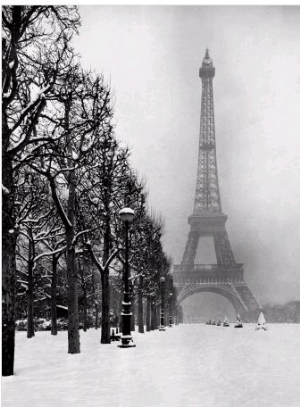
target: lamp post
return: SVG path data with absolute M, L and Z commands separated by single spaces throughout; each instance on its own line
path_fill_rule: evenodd
M 124 280 L 124 295 L 122 305 L 122 313 L 121 311 L 122 319 L 122 325 L 121 344 L 117 347 L 124 348 L 134 347 L 136 346 L 133 342 L 131 334 L 131 305 L 129 289 L 129 240 L 128 236 L 129 234 L 129 224 L 133 219 L 134 215 L 134 211 L 129 208 L 124 208 L 119 211 L 120 218 L 124 222 L 125 226 L 125 257 Z
M 165 331 L 164 311 L 164 289 L 165 277 L 162 276 L 160 279 L 161 287 L 161 319 L 160 324 L 159 331 Z
M 172 319 L 173 305 L 173 293 L 169 293 L 169 327 L 172 327 L 172 321 L 173 323 Z

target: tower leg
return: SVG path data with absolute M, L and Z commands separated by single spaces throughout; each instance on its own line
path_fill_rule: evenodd
M 199 233 L 193 231 L 189 231 L 188 239 L 187 243 L 181 264 L 194 264 L 194 262 L 199 241 L 199 237 L 200 237 Z

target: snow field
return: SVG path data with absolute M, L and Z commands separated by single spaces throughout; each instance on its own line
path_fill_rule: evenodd
M 271 324 L 268 331 L 255 331 L 256 324 L 244 324 L 244 329 L 234 329 L 232 323 L 229 328 L 195 324 L 187 325 L 183 324 L 159 332 L 158 330 L 143 334 L 133 332 L 136 348 L 122 349 L 117 347 L 118 341 L 108 345 L 100 345 L 100 331 L 92 329 L 85 333 L 80 330 L 81 353 L 77 355 L 67 355 L 67 332 L 59 332 L 57 337 L 51 336 L 49 332 L 37 332 L 35 338 L 27 339 L 25 332 L 17 332 L 16 337 L 15 376 L 2 378 L 2 407 L 9 407 L 140 407 L 300 407 L 300 324 Z

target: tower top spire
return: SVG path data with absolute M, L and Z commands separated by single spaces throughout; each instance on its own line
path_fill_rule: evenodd
M 210 56 L 209 54 L 209 50 L 207 47 L 206 50 L 205 55 L 202 61 L 202 66 L 200 69 L 199 74 L 200 78 L 207 77 L 205 78 L 210 78 L 214 77 L 215 73 L 215 69 L 213 66 L 213 61 Z
M 205 67 L 211 66 L 211 67 L 213 66 L 213 62 L 211 58 L 210 59 L 209 50 L 210 49 L 206 48 L 205 56 L 202 62 L 202 66 Z

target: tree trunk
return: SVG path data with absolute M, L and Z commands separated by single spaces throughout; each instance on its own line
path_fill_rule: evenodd
M 99 311 L 98 304 L 96 301 L 95 306 L 95 329 L 98 329 L 99 325 Z
M 2 195 L 2 372 L 3 376 L 9 376 L 14 374 L 14 358 L 15 336 L 15 296 L 16 274 L 16 262 L 15 258 L 16 246 L 16 232 L 14 229 L 15 224 L 14 203 L 14 187 L 13 180 L 12 161 L 10 156 L 7 152 L 9 145 L 9 140 L 7 118 L 3 108 L 2 115 L 2 183 L 4 187 Z
M 95 277 L 99 275 L 93 270 L 92 273 L 92 280 L 93 292 L 95 311 L 95 329 L 98 329 L 99 325 L 99 314 L 98 297 L 98 288 L 97 290 L 98 283 L 98 279 Z
M 110 335 L 110 295 L 109 272 L 109 267 L 105 266 L 108 260 L 110 252 L 110 246 L 111 234 L 110 225 L 109 206 L 108 202 L 105 202 L 106 217 L 105 220 L 105 229 L 103 245 L 104 245 L 103 258 L 103 264 L 105 268 L 103 272 L 101 272 L 102 294 L 102 319 L 101 328 L 102 326 L 101 335 L 101 344 L 111 344 Z
M 144 327 L 144 331 L 146 330 L 147 324 L 147 300 L 145 297 L 143 300 L 143 315 Z
M 153 330 L 157 329 L 156 316 L 156 310 L 155 305 L 153 300 L 152 298 L 151 305 L 151 322 L 150 329 Z
M 57 311 L 56 296 L 57 276 L 57 267 L 58 259 L 54 254 L 52 257 L 52 270 L 51 291 L 51 335 L 57 335 Z
M 165 306 L 164 317 L 164 325 L 165 327 L 169 326 L 169 311 L 167 306 Z
M 84 284 L 82 288 L 83 292 L 83 331 L 86 332 L 87 330 L 87 297 L 86 288 Z
M 122 312 L 123 293 L 124 292 L 122 292 L 119 298 L 119 304 L 118 315 L 118 319 L 119 331 L 122 332 L 123 330 L 122 331 L 123 323 L 123 319 L 121 314 Z
M 76 184 L 76 175 L 74 170 L 70 170 L 68 174 L 68 193 L 69 191 L 67 206 L 67 212 L 68 222 L 65 222 L 66 236 L 67 269 L 68 279 L 68 353 L 75 354 L 80 353 L 79 326 L 78 301 L 78 285 L 77 278 L 76 259 L 75 248 L 73 243 L 75 235 L 75 206 Z M 68 144 L 67 149 L 70 156 L 72 155 L 72 146 L 69 119 L 70 112 L 72 101 L 72 99 L 65 101 L 65 130 L 67 133 L 67 140 Z M 73 163 L 69 158 L 68 163 L 69 167 L 72 167 Z
M 73 171 L 69 171 L 68 180 L 68 191 L 69 193 L 67 205 L 67 218 L 63 216 L 63 212 L 61 209 L 60 214 L 65 226 L 66 250 L 67 275 L 68 283 L 68 353 L 73 354 L 80 353 L 79 328 L 78 305 L 78 288 L 76 262 L 76 256 L 74 244 L 75 230 L 75 215 L 74 211 L 76 186 L 75 172 Z M 53 178 L 49 178 L 53 198 L 56 203 L 58 200 L 56 190 L 56 186 Z M 60 203 L 57 203 L 58 211 L 60 207 Z M 66 120 L 68 123 L 68 115 L 66 115 Z M 71 155 L 72 150 L 68 151 Z
M 102 290 L 102 318 L 101 343 L 104 344 L 109 344 L 111 343 L 110 336 L 110 293 L 109 278 L 109 274 L 108 270 L 104 270 L 101 274 Z
M 34 299 L 33 278 L 33 263 L 32 259 L 33 253 L 33 245 L 32 241 L 29 241 L 28 260 L 28 279 L 27 300 L 27 338 L 31 338 L 35 336 L 34 329 Z
M 68 353 L 73 354 L 80 353 L 79 328 L 78 307 L 78 288 L 76 266 L 75 248 L 73 245 L 74 232 L 74 228 L 71 227 L 66 229 L 67 256 L 67 263 L 68 285 Z
M 151 329 L 151 298 L 148 294 L 147 298 L 146 313 L 146 330 L 148 333 Z
M 140 276 L 139 280 L 138 299 L 138 332 L 140 333 L 144 333 L 144 321 L 143 316 L 144 318 L 143 307 L 143 291 L 142 293 L 143 287 L 143 276 Z

